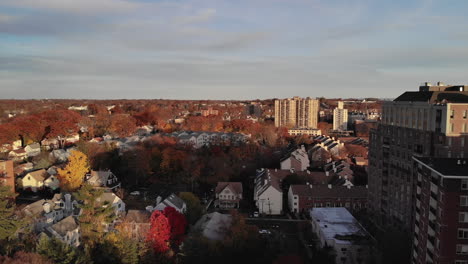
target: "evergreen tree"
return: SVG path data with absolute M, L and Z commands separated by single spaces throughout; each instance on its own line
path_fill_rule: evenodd
M 52 261 L 57 264 L 81 263 L 84 263 L 79 261 L 80 258 L 77 250 L 54 238 L 51 239 L 44 235 L 39 239 L 39 241 L 36 250 L 37 253 L 46 257 Z
M 0 248 L 3 252 L 4 246 L 8 245 L 8 240 L 12 239 L 17 230 L 24 226 L 24 222 L 18 218 L 15 214 L 16 207 L 14 200 L 15 194 L 13 194 L 8 186 L 0 185 Z
M 84 184 L 76 194 L 76 199 L 82 202 L 77 206 L 82 209 L 82 212 L 78 219 L 80 226 L 81 236 L 89 255 L 94 246 L 103 241 L 108 224 L 112 222 L 117 217 L 114 213 L 114 208 L 106 202 L 97 201 L 100 196 L 105 192 L 101 189 L 97 189 L 88 184 Z

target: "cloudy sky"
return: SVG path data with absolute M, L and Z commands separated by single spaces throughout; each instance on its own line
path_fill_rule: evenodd
M 0 0 L 0 98 L 129 98 L 212 99 L 247 99 L 301 96 L 350 97 L 395 97 L 407 90 L 415 90 L 422 81 L 442 81 L 453 84 L 468 83 L 468 1 L 442 0 L 369 0 L 365 1 L 343 0 L 52 0 Z

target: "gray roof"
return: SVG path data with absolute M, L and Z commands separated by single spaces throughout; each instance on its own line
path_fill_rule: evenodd
M 174 194 L 172 194 L 166 198 L 163 202 L 168 201 L 172 204 L 176 206 L 177 208 L 181 209 L 183 207 L 184 203 L 184 201 L 180 198 Z
M 63 237 L 64 236 L 65 236 L 67 232 L 75 230 L 78 226 L 73 216 L 68 216 L 59 222 L 53 225 L 52 226 L 51 228 Z

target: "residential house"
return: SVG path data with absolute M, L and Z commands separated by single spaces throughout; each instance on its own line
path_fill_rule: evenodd
M 91 173 L 86 175 L 86 181 L 90 184 L 95 187 L 105 188 L 110 190 L 114 190 L 120 188 L 121 184 L 117 177 L 109 170 L 107 171 L 91 171 Z
M 131 234 L 132 238 L 140 241 L 144 241 L 148 232 L 150 228 L 150 221 L 151 213 L 145 210 L 128 210 L 128 211 L 123 219 L 122 223 L 122 227 L 127 233 Z
M 10 159 L 14 161 L 21 161 L 25 160 L 28 156 L 27 152 L 22 148 L 14 150 L 13 150 L 9 152 L 8 157 L 8 159 Z
M 178 212 L 183 213 L 186 211 L 186 203 L 180 198 L 174 194 L 170 194 L 166 199 L 162 200 L 161 197 L 158 197 L 156 207 L 155 205 L 154 210 L 159 210 L 161 211 L 165 209 L 163 208 L 169 207 L 167 206 L 172 207 L 178 211 Z
M 340 207 L 336 208 L 314 208 L 310 210 L 311 223 L 313 232 L 318 236 L 318 242 L 320 247 L 332 247 L 336 253 L 335 263 L 339 264 L 350 263 L 368 263 L 370 260 L 370 255 L 374 241 L 370 235 L 349 212 L 346 208 Z
M 13 193 L 15 192 L 15 179 L 13 162 L 12 160 L 9 160 L 5 161 L 0 161 L 0 181 L 4 186 L 8 186 Z
M 14 174 L 17 176 L 22 176 L 31 171 L 35 168 L 34 167 L 33 163 L 29 162 L 28 162 L 26 163 L 25 163 L 14 166 Z
M 282 171 L 283 170 L 288 170 L 293 169 L 296 171 L 305 171 L 310 166 L 310 162 L 306 151 L 304 146 L 302 144 L 301 148 L 299 148 L 295 150 L 289 154 L 284 158 L 280 161 Z
M 328 207 L 345 207 L 350 210 L 356 211 L 367 208 L 367 196 L 368 190 L 366 186 L 332 186 L 331 184 L 325 185 L 318 185 L 306 184 L 304 185 L 291 185 L 288 192 L 288 204 L 291 211 L 297 213 L 302 212 L 306 212 L 313 208 Z
M 121 215 L 125 213 L 125 204 L 122 199 L 115 194 L 111 192 L 104 192 L 98 199 L 97 197 L 97 201 L 101 203 L 105 206 L 109 205 L 114 207 L 114 211 L 116 215 Z
M 42 170 L 38 170 L 31 172 L 27 173 L 26 175 L 19 180 L 20 184 L 24 191 L 29 189 L 34 192 L 37 192 L 37 190 L 42 189 L 44 185 L 44 181 L 45 181 L 48 175 L 45 169 L 40 169 Z
M 57 223 L 49 227 L 46 227 L 43 233 L 50 238 L 56 238 L 66 244 L 73 247 L 78 247 L 80 244 L 80 231 L 79 233 L 80 228 L 73 216 L 69 216 Z
M 63 163 L 68 161 L 68 157 L 70 156 L 70 152 L 65 151 L 67 150 L 61 149 L 58 149 L 51 151 L 49 155 L 50 159 L 54 161 L 59 163 Z
M 288 174 L 274 174 L 271 170 L 267 169 L 262 169 L 257 171 L 257 175 L 255 180 L 254 191 L 254 200 L 256 205 L 258 209 L 261 214 L 278 215 L 283 213 L 283 194 L 281 186 L 281 182 Z
M 46 179 L 45 179 L 44 183 L 44 187 L 48 188 L 55 191 L 56 190 L 60 187 L 60 182 L 56 176 L 57 175 L 51 175 Z
M 24 149 L 26 152 L 28 157 L 33 157 L 39 155 L 41 152 L 41 147 L 39 143 L 32 143 L 34 144 L 27 145 Z
M 45 139 L 41 141 L 41 144 L 44 149 L 50 151 L 48 150 L 53 150 L 59 148 L 60 145 L 58 140 L 54 138 L 50 138 L 52 139 Z
M 38 232 L 42 232 L 44 228 L 52 225 L 58 222 L 64 218 L 70 216 L 77 216 L 81 213 L 81 209 L 77 207 L 78 203 L 73 197 L 70 193 L 59 193 L 54 195 L 52 199 L 42 199 L 26 206 L 22 210 L 26 216 L 31 217 L 34 221 L 34 229 Z
M 241 182 L 218 182 L 215 192 L 216 196 L 215 206 L 220 207 L 218 208 L 224 209 L 239 208 L 239 204 L 242 199 L 242 195 L 243 191 L 242 184 Z

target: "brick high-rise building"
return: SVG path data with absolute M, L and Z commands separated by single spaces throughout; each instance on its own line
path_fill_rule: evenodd
M 445 264 L 457 264 L 468 263 L 468 159 L 446 158 L 429 158 L 413 157 L 414 165 L 415 197 L 415 214 L 413 226 L 412 264 L 418 264 L 434 263 Z
M 412 228 L 411 224 L 414 216 L 414 198 L 413 157 L 447 157 L 462 158 L 468 155 L 468 144 L 464 144 L 468 139 L 468 86 L 460 85 L 453 86 L 440 84 L 433 86 L 426 82 L 419 91 L 411 92 L 405 92 L 393 101 L 384 103 L 381 123 L 377 129 L 371 131 L 369 158 L 369 210 L 375 224 L 384 229 L 391 227 L 410 232 Z
M 8 160 L 6 161 L 0 161 L 0 181 L 3 185 L 8 186 L 10 187 L 12 192 L 15 192 L 15 179 L 13 162 L 12 160 Z
M 290 128 L 317 128 L 319 104 L 318 100 L 307 97 L 307 98 L 294 97 L 289 99 L 281 99 L 275 100 L 275 127 L 284 126 Z

